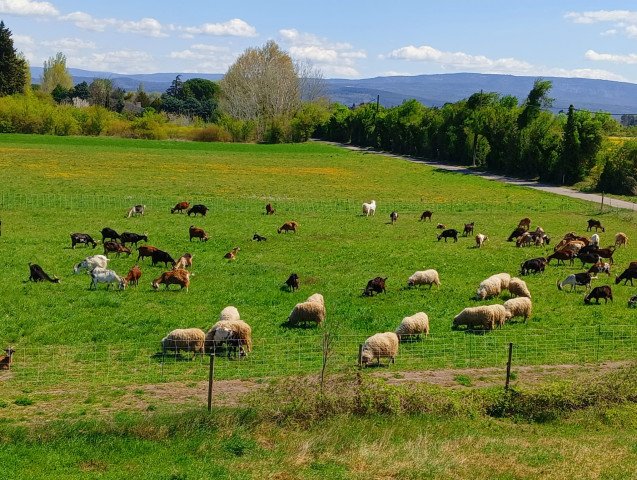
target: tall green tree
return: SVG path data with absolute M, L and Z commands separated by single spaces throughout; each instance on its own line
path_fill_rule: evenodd
M 3 21 L 0 21 L 0 96 L 10 95 L 23 92 L 30 82 L 30 78 L 27 78 L 28 65 L 24 57 L 17 53 L 13 45 L 12 34 L 10 30 L 6 28 Z
M 538 78 L 534 82 L 533 87 L 529 93 L 526 100 L 523 105 L 523 108 L 518 118 L 518 126 L 520 130 L 528 126 L 539 114 L 542 109 L 546 109 L 552 106 L 554 99 L 549 97 L 548 94 L 552 87 L 552 83 L 551 81 Z
M 62 52 L 58 52 L 55 57 L 51 57 L 44 62 L 44 66 L 41 84 L 41 90 L 46 93 L 51 93 L 58 85 L 68 91 L 73 87 L 73 82 L 72 77 L 68 71 L 66 65 L 66 57 Z

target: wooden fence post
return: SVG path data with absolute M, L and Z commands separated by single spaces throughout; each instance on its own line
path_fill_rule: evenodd
M 510 382 L 511 367 L 512 359 L 513 344 L 511 341 L 509 344 L 507 365 L 506 374 L 505 391 L 508 391 Z
M 213 389 L 214 375 L 215 353 L 213 348 L 213 352 L 210 355 L 209 373 L 208 388 L 208 402 L 207 404 L 208 412 L 211 412 L 212 406 L 212 397 Z

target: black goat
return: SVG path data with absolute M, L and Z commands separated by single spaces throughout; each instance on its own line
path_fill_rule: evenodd
M 363 296 L 373 296 L 373 293 L 386 293 L 385 283 L 388 277 L 383 278 L 381 277 L 375 277 L 373 280 L 369 280 L 363 292 Z
M 300 284 L 298 275 L 296 273 L 292 273 L 288 278 L 285 283 L 288 286 L 289 290 L 293 292 L 294 290 L 299 288 L 299 284 Z
M 438 242 L 442 238 L 444 238 L 446 243 L 447 242 L 447 238 L 453 238 L 456 243 L 458 240 L 458 231 L 454 229 L 445 229 L 441 234 L 437 236 Z
M 56 277 L 51 278 L 42 268 L 40 265 L 34 264 L 29 263 L 30 275 L 29 280 L 34 282 L 47 281 L 54 283 L 59 283 L 59 279 Z
M 584 300 L 585 304 L 590 304 L 592 299 L 595 299 L 597 304 L 599 304 L 599 299 L 601 298 L 605 300 L 606 304 L 610 298 L 612 303 L 613 300 L 612 291 L 610 286 L 605 285 L 603 286 L 599 286 L 592 289 L 590 293 L 586 296 Z
M 70 234 L 72 245 L 73 250 L 77 244 L 92 244 L 92 247 L 95 248 L 97 244 L 92 238 L 89 234 L 81 233 L 72 233 Z

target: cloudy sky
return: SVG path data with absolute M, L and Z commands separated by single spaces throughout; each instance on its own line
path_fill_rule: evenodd
M 543 0 L 526 1 L 496 0 L 398 0 L 391 2 L 375 0 L 326 0 L 311 2 L 301 0 L 175 1 L 156 0 L 108 1 L 52 0 L 0 0 L 0 18 L 12 32 L 16 48 L 24 53 L 33 66 L 41 66 L 45 59 L 61 50 L 67 57 L 69 67 L 121 73 L 182 72 L 223 73 L 246 48 L 261 45 L 272 38 L 295 58 L 308 60 L 322 71 L 325 78 L 364 78 L 389 75 L 410 75 L 456 72 L 498 73 L 518 75 L 582 77 L 637 82 L 637 1 Z

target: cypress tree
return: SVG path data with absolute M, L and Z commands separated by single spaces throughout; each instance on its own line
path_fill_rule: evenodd
M 25 60 L 18 55 L 13 45 L 12 35 L 10 30 L 4 26 L 4 22 L 0 20 L 0 96 L 10 95 L 23 92 L 26 84 L 26 71 L 27 65 Z

